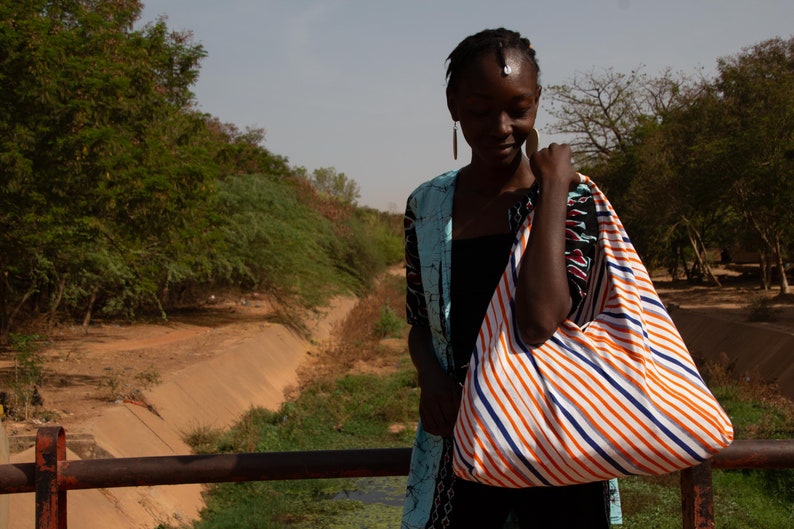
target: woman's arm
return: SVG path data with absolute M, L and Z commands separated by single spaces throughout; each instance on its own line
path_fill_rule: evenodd
M 417 370 L 420 389 L 420 416 L 424 430 L 430 434 L 451 437 L 461 398 L 461 388 L 444 370 L 435 353 L 427 310 L 422 280 L 415 221 L 416 215 L 408 201 L 405 217 L 406 308 L 407 321 L 411 326 L 408 339 L 408 345 L 411 358 Z
M 533 173 L 541 188 L 534 212 L 533 223 L 527 246 L 522 258 L 516 287 L 515 300 L 516 321 L 521 339 L 527 344 L 539 344 L 545 342 L 554 332 L 571 311 L 572 303 L 566 267 L 566 233 L 567 199 L 569 190 L 580 182 L 571 164 L 571 151 L 568 145 L 551 144 L 547 149 L 543 149 L 534 154 L 530 160 Z

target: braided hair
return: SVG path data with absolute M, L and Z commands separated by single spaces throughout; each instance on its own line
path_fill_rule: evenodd
M 536 53 L 529 40 L 518 33 L 504 28 L 497 29 L 487 29 L 466 38 L 451 52 L 447 59 L 448 64 L 446 74 L 447 90 L 454 90 L 457 85 L 457 80 L 464 70 L 470 66 L 479 55 L 489 51 L 495 53 L 500 65 L 505 68 L 505 49 L 512 49 L 521 53 L 523 57 L 531 63 L 537 75 L 541 72 L 536 57 Z

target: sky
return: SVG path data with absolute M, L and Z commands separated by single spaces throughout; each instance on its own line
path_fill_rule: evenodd
M 529 37 L 538 55 L 542 85 L 564 84 L 580 73 L 610 69 L 627 73 L 639 67 L 652 76 L 668 68 L 686 75 L 714 74 L 718 58 L 734 55 L 769 38 L 794 36 L 794 0 L 391 0 L 145 0 L 141 25 L 164 15 L 171 30 L 191 30 L 195 42 L 206 48 L 199 79 L 193 89 L 199 109 L 243 130 L 248 127 L 265 129 L 265 148 L 308 170 L 331 166 L 359 184 L 361 205 L 400 213 L 410 192 L 423 181 L 467 163 L 471 152 L 462 140 L 457 162 L 452 155 L 452 122 L 445 103 L 445 59 L 462 39 L 485 28 L 506 27 Z M 542 97 L 536 125 L 541 134 L 541 145 L 566 139 L 543 134 L 551 120 Z

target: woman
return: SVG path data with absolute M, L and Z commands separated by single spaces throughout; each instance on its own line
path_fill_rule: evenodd
M 473 154 L 468 165 L 435 178 L 418 187 L 408 199 L 405 218 L 408 321 L 412 326 L 409 336 L 409 351 L 417 369 L 420 388 L 420 424 L 413 453 L 403 520 L 403 528 L 446 527 L 501 528 L 509 518 L 526 528 L 608 528 L 606 484 L 601 482 L 575 486 L 509 489 L 486 486 L 455 477 L 452 471 L 452 433 L 458 411 L 466 368 L 487 306 L 506 264 L 516 232 L 529 212 L 534 211 L 531 235 L 521 264 L 515 298 L 517 330 L 526 344 L 545 342 L 584 298 L 597 227 L 592 197 L 572 167 L 570 147 L 554 144 L 537 152 L 537 134 L 534 127 L 541 92 L 538 63 L 529 41 L 515 32 L 499 28 L 478 33 L 464 39 L 448 57 L 446 102 L 455 126 L 453 149 L 457 153 L 457 122 Z M 521 148 L 527 142 L 528 157 Z

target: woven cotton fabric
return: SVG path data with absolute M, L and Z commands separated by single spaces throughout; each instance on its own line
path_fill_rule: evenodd
M 454 471 L 459 477 L 501 487 L 558 486 L 604 480 L 627 475 L 659 475 L 698 464 L 733 442 L 733 429 L 729 418 L 705 385 L 681 337 L 656 292 L 648 274 L 610 203 L 590 179 L 586 180 L 595 200 L 599 229 L 597 249 L 586 298 L 548 341 L 536 347 L 523 344 L 514 326 L 513 299 L 519 264 L 531 230 L 532 216 L 528 217 L 514 244 L 510 260 L 493 297 L 481 327 L 464 386 L 463 397 L 455 429 Z

